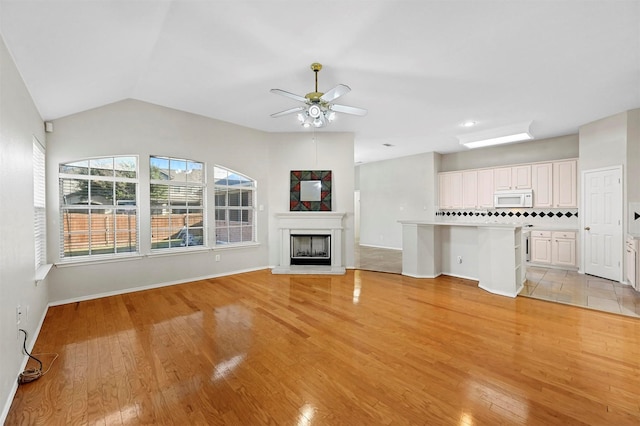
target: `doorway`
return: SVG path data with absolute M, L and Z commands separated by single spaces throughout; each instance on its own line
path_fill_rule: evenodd
M 622 282 L 623 227 L 622 166 L 584 171 L 582 177 L 582 203 L 583 245 L 583 267 L 585 273 L 615 281 Z

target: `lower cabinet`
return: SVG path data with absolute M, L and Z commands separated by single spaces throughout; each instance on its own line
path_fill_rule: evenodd
M 572 267 L 576 266 L 576 243 L 575 232 L 552 232 L 552 264 L 560 266 L 565 266 Z
M 530 261 L 533 263 L 551 264 L 552 260 L 552 255 L 551 250 L 552 246 L 551 241 L 551 231 L 532 231 L 530 239 L 531 249 L 531 257 Z
M 569 231 L 532 231 L 530 238 L 531 254 L 529 262 L 544 265 L 552 265 L 572 268 L 576 266 L 576 233 Z

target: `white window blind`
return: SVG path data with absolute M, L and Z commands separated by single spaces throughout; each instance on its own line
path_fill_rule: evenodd
M 137 156 L 116 156 L 83 160 L 59 165 L 59 178 L 61 217 L 60 231 L 61 233 L 60 258 L 65 259 L 90 256 L 91 258 L 135 255 L 139 252 L 138 239 L 139 229 L 137 212 L 138 162 Z
M 256 195 L 256 181 L 250 178 L 217 165 L 214 169 L 215 206 L 216 245 L 240 244 L 255 241 L 255 211 L 254 202 Z
M 150 156 L 150 194 L 151 246 L 153 250 L 164 250 L 185 248 L 206 245 L 205 195 L 206 179 L 204 163 L 186 159 L 168 157 Z
M 45 154 L 44 149 L 36 139 L 33 140 L 33 173 L 34 195 L 34 229 L 35 251 L 35 266 L 36 270 L 41 266 L 46 264 L 46 201 L 45 178 Z

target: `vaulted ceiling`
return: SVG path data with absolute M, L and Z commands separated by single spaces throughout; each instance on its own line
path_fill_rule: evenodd
M 272 119 L 269 114 L 296 106 L 296 101 L 269 93 L 270 88 L 278 88 L 302 95 L 314 90 L 314 77 L 309 64 L 320 61 L 324 67 L 319 76 L 319 91 L 326 91 L 341 82 L 353 90 L 338 100 L 342 104 L 366 108 L 370 112 L 364 118 L 341 114 L 329 127 L 315 131 L 354 131 L 356 161 L 366 162 L 430 151 L 452 152 L 461 150 L 457 135 L 533 120 L 531 131 L 537 139 L 576 133 L 580 125 L 640 106 L 640 1 L 557 1 L 515 0 L 510 1 L 298 0 L 0 0 L 0 31 L 44 120 L 50 120 L 128 98 L 133 98 L 270 132 L 312 132 L 301 128 L 293 115 Z M 463 121 L 476 121 L 474 129 L 463 128 Z

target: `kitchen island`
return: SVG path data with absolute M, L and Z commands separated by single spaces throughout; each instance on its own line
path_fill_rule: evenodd
M 522 244 L 522 226 L 513 224 L 444 222 L 413 220 L 402 220 L 403 234 L 403 252 L 402 275 L 418 278 L 434 278 L 443 274 L 479 281 L 479 287 L 492 293 L 515 298 L 522 288 L 525 277 Z

